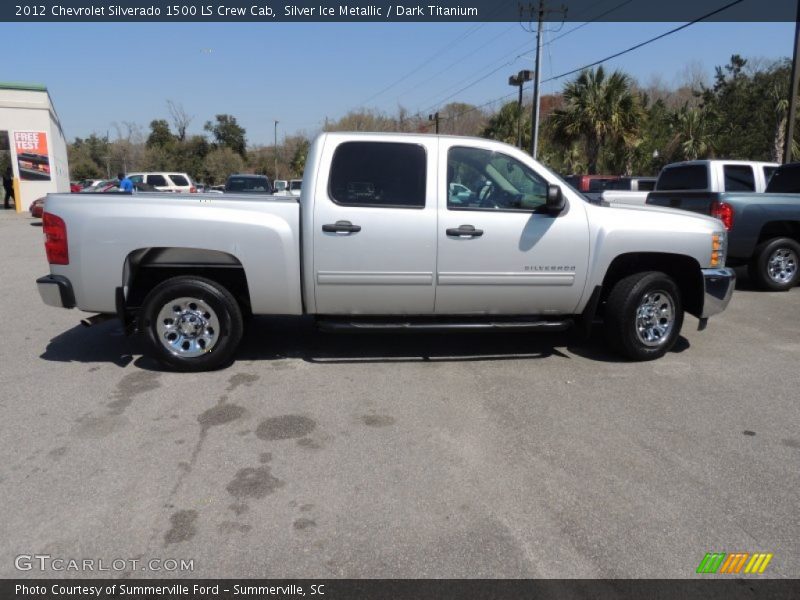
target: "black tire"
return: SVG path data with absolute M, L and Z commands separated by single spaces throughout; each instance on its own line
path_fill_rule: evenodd
M 242 312 L 235 298 L 225 288 L 213 281 L 196 276 L 181 276 L 169 279 L 156 286 L 146 297 L 140 313 L 140 329 L 143 333 L 151 355 L 169 368 L 180 371 L 205 371 L 214 370 L 229 364 L 240 342 L 243 332 Z M 164 330 L 159 324 L 166 321 L 159 318 L 159 314 L 169 309 L 168 304 L 182 299 L 196 299 L 197 303 L 186 302 L 186 312 L 178 314 L 177 320 L 208 317 L 209 321 L 202 321 L 203 334 L 190 340 L 195 346 L 189 349 L 190 341 L 185 341 L 187 351 L 197 352 L 199 355 L 180 355 L 184 350 L 173 344 L 174 351 L 169 349 L 166 339 L 169 335 L 174 335 L 178 343 L 184 338 L 169 332 L 165 335 Z M 214 337 L 207 341 L 203 339 L 210 330 Z M 179 328 L 173 331 L 183 333 Z M 177 304 L 173 309 L 181 308 Z
M 631 360 L 644 361 L 660 358 L 673 347 L 678 338 L 683 322 L 684 315 L 680 290 L 672 278 L 661 272 L 643 272 L 626 277 L 615 284 L 606 302 L 604 317 L 604 325 L 607 340 L 613 349 Z M 667 297 L 671 303 L 672 319 L 664 318 L 664 322 L 672 322 L 665 334 L 647 342 L 643 340 L 644 334 L 639 333 L 637 323 L 637 312 L 641 304 L 648 295 L 659 293 Z M 656 295 L 654 305 L 669 306 L 665 300 Z M 656 321 L 659 326 L 664 325 L 656 317 Z
M 748 274 L 752 282 L 761 289 L 772 291 L 786 291 L 790 289 L 800 281 L 800 244 L 790 238 L 775 238 L 766 241 L 757 246 L 752 259 L 748 265 Z M 771 265 L 776 253 L 782 253 L 791 263 L 791 268 L 783 271 L 783 277 L 780 272 L 775 270 L 776 265 L 772 264 L 772 272 Z

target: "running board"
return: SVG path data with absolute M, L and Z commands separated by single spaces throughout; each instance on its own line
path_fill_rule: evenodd
M 408 321 L 348 320 L 326 318 L 317 320 L 317 325 L 320 330 L 326 332 L 409 332 L 413 331 L 434 332 L 479 331 L 493 330 L 498 331 L 522 331 L 561 332 L 570 328 L 573 324 L 572 319 L 558 320 L 464 320 L 460 321 L 454 320 L 440 321 L 430 320 Z

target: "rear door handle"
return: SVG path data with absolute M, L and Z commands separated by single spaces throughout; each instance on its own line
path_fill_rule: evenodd
M 483 230 L 477 229 L 471 225 L 462 225 L 457 228 L 448 228 L 446 231 L 447 236 L 460 237 L 479 237 L 483 235 Z
M 333 224 L 322 224 L 322 232 L 333 233 L 356 233 L 361 231 L 361 226 L 357 225 L 353 225 L 350 221 L 340 220 Z

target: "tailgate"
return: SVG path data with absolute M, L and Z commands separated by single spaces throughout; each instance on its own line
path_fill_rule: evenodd
M 680 209 L 705 215 L 711 215 L 712 211 L 712 204 L 719 199 L 720 194 L 704 191 L 699 192 L 691 191 L 663 191 L 661 192 L 652 192 L 648 194 L 646 204 L 656 206 Z

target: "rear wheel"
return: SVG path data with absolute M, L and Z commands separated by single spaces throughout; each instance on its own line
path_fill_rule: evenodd
M 176 277 L 165 281 L 154 288 L 145 299 L 140 316 L 141 327 L 153 356 L 173 369 L 183 371 L 203 371 L 217 369 L 227 364 L 232 358 L 241 339 L 243 330 L 241 309 L 231 294 L 223 287 L 213 281 L 198 277 Z
M 757 247 L 753 258 L 748 266 L 748 274 L 752 281 L 762 289 L 773 291 L 785 291 L 790 289 L 799 281 L 800 244 L 790 238 L 776 238 L 762 243 Z
M 628 276 L 615 284 L 606 302 L 605 315 L 605 329 L 607 340 L 614 349 L 628 358 L 639 361 L 652 360 L 661 357 L 673 347 L 680 333 L 684 316 L 680 291 L 674 280 L 662 272 L 645 272 Z

